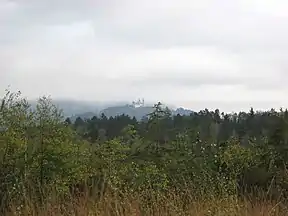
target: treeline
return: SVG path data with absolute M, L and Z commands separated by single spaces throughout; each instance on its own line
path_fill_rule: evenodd
M 286 130 L 286 123 L 288 120 L 288 111 L 281 109 L 279 113 L 273 109 L 269 111 L 255 111 L 252 107 L 249 112 L 243 112 L 228 114 L 221 112 L 217 109 L 213 111 L 206 109 L 196 112 L 191 113 L 189 116 L 180 114 L 173 116 L 167 107 L 162 107 L 161 102 L 154 106 L 154 112 L 148 115 L 143 117 L 142 121 L 137 121 L 135 117 L 131 117 L 124 114 L 114 117 L 107 118 L 103 113 L 100 117 L 95 116 L 90 119 L 81 119 L 79 116 L 73 124 L 69 118 L 64 121 L 69 125 L 83 138 L 93 142 L 106 140 L 110 140 L 123 135 L 128 127 L 132 128 L 143 138 L 148 141 L 156 141 L 163 143 L 173 141 L 181 134 L 197 137 L 204 142 L 210 142 L 218 144 L 223 143 L 232 138 L 237 139 L 243 145 L 247 145 L 251 142 L 259 144 L 263 144 L 263 138 L 269 138 L 272 142 L 279 142 L 279 140 L 273 140 L 278 133 L 286 133 L 282 130 Z M 153 136 L 155 132 L 151 126 L 157 123 L 157 137 Z
M 85 120 L 79 118 L 73 123 L 68 119 L 64 120 L 60 111 L 55 107 L 50 99 L 44 98 L 39 99 L 36 109 L 32 109 L 25 99 L 19 94 L 8 93 L 1 102 L 0 113 L 0 185 L 1 211 L 8 210 L 11 202 L 21 205 L 29 200 L 33 203 L 51 199 L 51 192 L 55 193 L 64 200 L 71 195 L 80 197 L 82 193 L 98 198 L 107 193 L 127 194 L 141 193 L 141 199 L 151 202 L 148 198 L 151 194 L 163 194 L 178 190 L 184 201 L 187 194 L 187 189 L 192 190 L 194 199 L 206 197 L 235 197 L 252 195 L 262 190 L 265 195 L 276 198 L 285 198 L 288 185 L 288 174 L 287 170 L 288 156 L 287 146 L 288 136 L 288 110 L 259 112 L 252 109 L 247 113 L 228 114 L 222 113 L 218 110 L 210 111 L 206 109 L 188 116 L 172 116 L 170 110 L 159 103 L 154 106 L 154 111 L 141 121 L 123 115 L 109 118 L 103 116 Z

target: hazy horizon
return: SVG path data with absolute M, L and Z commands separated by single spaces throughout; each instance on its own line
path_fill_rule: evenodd
M 168 103 L 164 101 L 159 100 L 157 101 L 145 101 L 145 106 L 151 106 L 158 102 L 160 102 L 169 107 L 174 109 L 181 108 L 188 109 L 196 112 L 202 110 L 206 109 L 213 110 L 219 109 L 224 112 L 228 113 L 245 111 L 248 112 L 252 108 L 256 111 L 267 111 L 272 109 L 272 108 L 276 110 L 280 110 L 280 108 L 286 108 L 279 103 L 275 103 L 271 107 L 269 102 L 258 102 L 256 103 L 252 101 L 247 101 L 244 105 L 240 102 L 236 102 L 206 101 L 184 101 L 178 104 Z M 69 102 L 78 103 L 83 105 L 92 105 L 99 106 L 103 108 L 132 104 L 132 102 L 137 100 L 125 101 L 126 100 L 113 101 L 109 101 L 87 100 L 76 99 L 62 98 L 55 98 L 51 97 L 52 101 L 57 102 Z M 36 101 L 38 98 L 31 99 L 30 97 L 29 101 Z
M 0 23 L 1 27 L 0 42 L 0 91 L 2 96 L 6 87 L 10 84 L 12 90 L 19 90 L 30 99 L 49 94 L 54 99 L 62 99 L 86 101 L 132 101 L 143 97 L 148 103 L 160 101 L 167 104 L 196 110 L 206 108 L 213 109 L 218 108 L 226 112 L 248 110 L 251 106 L 258 110 L 266 110 L 272 108 L 288 107 L 286 96 L 288 92 L 287 80 L 288 54 L 288 2 L 283 0 L 216 0 L 218 1 L 206 0 L 199 1 L 177 0 L 124 0 L 120 1 L 112 0 L 101 1 L 79 0 L 40 0 L 15 1 L 0 0 Z

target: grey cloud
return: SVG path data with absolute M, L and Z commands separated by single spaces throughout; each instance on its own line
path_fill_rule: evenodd
M 288 79 L 287 70 L 288 32 L 287 28 L 288 16 L 276 16 L 243 9 L 239 6 L 242 0 L 231 1 L 227 0 L 211 1 L 195 1 L 195 5 L 214 2 L 212 6 L 203 10 L 187 7 L 164 10 L 164 5 L 172 3 L 176 5 L 176 0 L 159 1 L 155 0 L 140 1 L 134 0 L 94 0 L 19 0 L 14 3 L 18 6 L 13 8 L 0 17 L 0 81 L 2 85 L 13 78 L 21 86 L 27 86 L 16 77 L 25 77 L 25 60 L 29 60 L 26 67 L 33 73 L 40 68 L 45 73 L 50 73 L 53 67 L 59 69 L 59 77 L 65 77 L 69 72 L 83 69 L 90 72 L 94 70 L 98 73 L 106 73 L 104 64 L 109 64 L 109 59 L 103 63 L 101 59 L 102 50 L 107 50 L 105 55 L 116 52 L 115 44 L 122 48 L 119 53 L 136 45 L 145 49 L 157 50 L 160 48 L 164 50 L 160 56 L 169 48 L 202 47 L 215 47 L 225 54 L 223 58 L 229 60 L 228 54 L 237 56 L 237 60 L 233 61 L 230 70 L 240 71 L 239 77 L 214 75 L 222 73 L 213 67 L 206 67 L 211 71 L 192 71 L 188 74 L 180 70 L 176 71 L 164 71 L 165 76 L 155 75 L 148 77 L 143 76 L 135 77 L 123 76 L 118 81 L 119 86 L 130 85 L 140 93 L 146 87 L 159 85 L 179 89 L 183 87 L 196 88 L 203 86 L 235 86 L 244 87 L 251 90 L 279 90 L 286 88 L 285 83 Z M 87 20 L 94 24 L 95 34 L 88 38 L 89 40 L 83 49 L 74 48 L 84 60 L 72 63 L 73 67 L 61 67 L 61 62 L 67 63 L 63 60 L 58 60 L 65 56 L 69 56 L 69 48 L 57 49 L 68 35 L 61 33 L 62 40 L 57 40 L 59 35 L 53 30 L 54 26 L 63 26 Z M 133 68 L 131 58 L 128 57 L 123 70 Z M 136 70 L 143 71 L 145 66 L 145 61 L 141 66 L 135 65 Z M 261 73 L 266 74 L 276 74 L 273 78 L 261 77 Z M 78 39 L 68 43 L 64 45 L 75 47 Z M 45 35 L 45 30 L 51 31 L 52 39 Z M 104 82 L 110 83 L 113 81 L 104 79 L 100 82 L 105 86 Z M 83 36 L 78 40 L 83 42 L 88 39 Z M 0 0 L 0 13 L 2 7 L 5 1 Z M 259 74 L 253 77 L 244 75 L 255 73 Z M 147 57 L 140 55 L 133 60 Z M 54 88 L 55 95 L 61 90 Z M 100 58 L 95 65 L 93 59 Z M 38 59 L 44 59 L 43 61 L 32 63 Z M 47 92 L 51 84 L 47 81 Z M 67 94 L 73 94 L 67 87 Z M 112 65 L 111 70 L 118 71 Z M 105 44 L 100 49 L 98 44 Z M 47 30 L 47 25 L 53 28 Z M 94 36 L 97 43 L 93 43 Z M 179 0 L 179 4 L 185 1 Z M 185 2 L 191 4 L 191 0 Z M 13 64 L 19 66 L 14 68 Z M 94 93 L 90 93 L 92 98 Z
M 286 39 L 288 35 L 288 31 L 285 27 L 288 23 L 288 18 L 284 17 L 266 16 L 260 13 L 249 13 L 244 10 L 242 12 L 236 4 L 242 1 L 234 1 L 223 0 L 217 1 L 217 5 L 212 6 L 203 11 L 192 10 L 180 16 L 177 16 L 172 19 L 166 16 L 156 15 L 157 11 L 160 15 L 161 9 L 148 13 L 154 19 L 147 19 L 147 22 L 142 24 L 141 22 L 137 25 L 133 19 L 134 14 L 130 11 L 123 12 L 121 15 L 126 17 L 125 19 L 121 17 L 116 16 L 108 21 L 107 26 L 102 32 L 106 34 L 106 36 L 131 43 L 137 43 L 144 44 L 149 47 L 168 47 L 172 45 L 177 46 L 190 46 L 199 45 L 218 46 L 233 51 L 237 52 L 248 49 L 256 50 L 279 49 L 288 48 L 288 44 Z M 154 12 L 154 16 L 150 14 Z
M 103 12 L 109 5 L 109 1 L 74 0 L 60 0 L 62 1 L 54 0 L 17 0 L 13 1 L 15 6 L 15 10 L 9 10 L 0 21 L 1 29 L 0 44 L 16 42 L 26 37 L 34 37 L 33 33 L 37 30 L 41 32 L 41 28 L 46 25 L 63 25 L 90 19 L 101 17 Z M 0 13 L 2 6 L 2 10 L 6 10 L 8 4 L 12 4 L 8 0 L 4 0 L 0 6 Z
M 14 3 L 18 6 L 17 11 L 17 17 L 29 21 L 33 24 L 34 23 L 50 24 L 68 21 L 78 21 L 82 19 L 85 19 L 92 16 L 92 15 L 97 17 L 97 14 L 108 5 L 109 0 L 107 1 L 101 1 L 97 0 L 93 1 L 89 0 L 60 0 L 62 1 L 56 0 L 40 0 L 42 1 L 34 0 L 27 0 L 19 1 L 15 0 Z
M 271 79 L 264 78 L 260 76 L 256 77 L 247 76 L 237 77 L 229 75 L 217 75 L 218 73 L 209 74 L 209 71 L 202 70 L 197 72 L 191 70 L 190 73 L 183 73 L 183 71 L 173 71 L 175 72 L 168 71 L 162 75 L 157 74 L 146 77 L 140 77 L 142 76 L 134 77 L 129 77 L 127 82 L 132 85 L 144 87 L 145 86 L 160 86 L 179 87 L 183 87 L 196 88 L 204 86 L 226 86 L 224 85 L 233 86 L 243 86 L 249 89 L 253 90 L 284 89 L 286 86 L 285 81 L 277 78 Z M 126 78 L 122 78 L 120 82 Z
M 8 30 L 15 31 L 20 28 L 19 32 L 26 29 L 25 25 L 32 25 L 69 23 L 81 20 L 89 19 L 94 21 L 95 29 L 99 37 L 109 38 L 114 41 L 118 41 L 126 43 L 142 44 L 148 47 L 193 46 L 195 45 L 216 46 L 235 52 L 239 52 L 246 49 L 263 50 L 279 49 L 288 48 L 288 43 L 286 39 L 288 36 L 288 31 L 283 27 L 288 25 L 288 18 L 282 17 L 265 16 L 263 15 L 246 11 L 240 7 L 241 0 L 233 1 L 225 0 L 221 0 L 214 4 L 204 10 L 197 10 L 197 7 L 191 9 L 190 11 L 186 9 L 183 13 L 172 18 L 167 14 L 163 13 L 164 9 L 152 1 L 147 1 L 147 7 L 142 10 L 149 10 L 141 16 L 134 16 L 138 11 L 141 12 L 141 4 L 137 9 L 135 4 L 133 4 L 135 8 L 128 8 L 133 1 L 129 0 L 125 0 L 120 4 L 113 0 L 100 1 L 82 0 L 49 0 L 24 0 L 22 1 L 14 1 L 20 6 L 9 20 Z M 175 14 L 178 8 L 175 8 Z

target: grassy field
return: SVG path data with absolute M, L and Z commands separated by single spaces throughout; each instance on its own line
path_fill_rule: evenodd
M 193 216 L 264 216 L 281 216 L 288 215 L 288 209 L 284 203 L 279 201 L 272 201 L 263 195 L 261 198 L 236 198 L 230 197 L 219 199 L 213 198 L 202 200 L 194 200 L 192 191 L 188 191 L 183 193 L 172 192 L 167 194 L 160 194 L 156 195 L 148 192 L 147 193 L 132 195 L 115 195 L 108 193 L 100 199 L 97 199 L 87 195 L 62 198 L 57 197 L 56 193 L 43 203 L 26 199 L 25 204 L 20 206 L 16 204 L 10 203 L 10 211 L 4 214 L 10 216 L 18 215 L 29 216 L 39 215 L 44 216 L 69 216 L 86 216 L 90 215 L 109 216 L 136 216 L 141 215 L 166 216 L 170 215 Z

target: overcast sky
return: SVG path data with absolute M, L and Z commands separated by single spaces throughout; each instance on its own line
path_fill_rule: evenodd
M 288 0 L 144 0 L 9 0 L 0 0 L 0 94 L 10 84 L 12 90 L 21 90 L 23 94 L 33 98 L 43 95 L 50 95 L 54 98 L 63 98 L 98 101 L 125 100 L 131 101 L 143 97 L 148 101 L 159 101 L 191 108 L 219 108 L 225 111 L 247 109 L 251 106 L 260 109 L 288 107 Z

